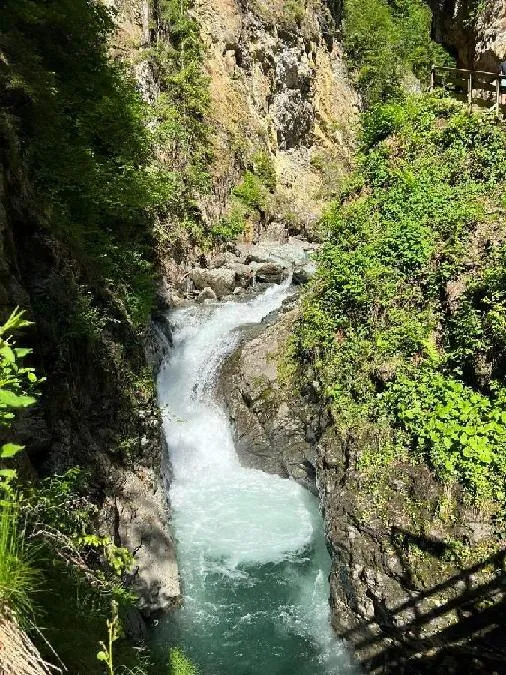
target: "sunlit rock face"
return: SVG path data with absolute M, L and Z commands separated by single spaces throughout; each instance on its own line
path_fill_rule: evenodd
M 339 13 L 337 3 L 271 0 L 244 2 L 237 0 L 196 0 L 195 11 L 207 52 L 205 66 L 209 78 L 212 103 L 210 113 L 216 160 L 212 168 L 214 191 L 201 207 L 210 220 L 223 215 L 231 191 L 257 152 L 265 153 L 273 162 L 276 174 L 276 217 L 278 221 L 290 221 L 290 227 L 311 225 L 319 216 L 329 194 L 349 168 L 352 155 L 354 126 L 358 108 L 358 98 L 349 82 L 339 39 Z M 255 224 L 253 235 L 255 240 L 268 228 L 271 238 L 278 238 L 283 229 L 268 223 Z
M 428 0 L 434 13 L 433 33 L 437 41 L 447 46 L 457 57 L 460 66 L 495 72 L 499 63 L 506 58 L 506 0 L 488 0 L 483 3 L 477 3 L 472 0 Z

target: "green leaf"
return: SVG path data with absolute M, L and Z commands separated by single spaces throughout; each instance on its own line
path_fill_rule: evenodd
M 13 479 L 16 475 L 16 471 L 12 469 L 0 469 L 0 477 L 5 478 L 9 480 Z
M 15 363 L 16 359 L 14 352 L 8 344 L 6 344 L 1 348 L 0 349 L 0 356 L 6 361 L 11 364 Z
M 0 326 L 0 335 L 11 332 L 16 329 L 23 327 L 30 326 L 31 322 L 24 319 L 23 317 L 25 313 L 24 310 L 20 311 L 17 306 L 6 322 L 6 323 Z
M 17 454 L 24 449 L 25 446 L 16 445 L 16 444 L 9 443 L 3 445 L 0 450 L 0 459 L 6 459 L 14 457 Z
M 4 406 L 18 408 L 27 407 L 35 403 L 35 399 L 32 397 L 24 395 L 19 395 L 15 393 L 5 389 L 0 389 L 0 406 Z
M 28 355 L 32 352 L 32 350 L 28 348 L 16 348 L 13 350 L 17 359 L 18 357 L 19 359 L 23 358 Z

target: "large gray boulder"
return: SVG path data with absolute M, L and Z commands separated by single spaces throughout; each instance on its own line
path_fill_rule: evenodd
M 231 263 L 230 268 L 234 271 L 236 278 L 236 282 L 240 287 L 245 288 L 251 285 L 253 276 L 253 271 L 252 266 L 236 262 L 232 264 Z
M 263 283 L 280 283 L 287 277 L 288 273 L 286 268 L 282 264 L 273 262 L 269 262 L 265 263 L 255 265 L 256 279 L 257 281 Z
M 197 299 L 197 302 L 202 303 L 206 301 L 207 300 L 214 301 L 218 300 L 216 294 L 213 290 L 213 289 L 209 287 L 205 287 L 200 293 Z
M 218 298 L 233 293 L 235 286 L 235 271 L 225 268 L 213 269 L 193 268 L 190 273 L 190 277 L 197 289 L 202 290 L 206 288 L 211 288 Z
M 297 316 L 297 310 L 290 309 L 273 324 L 262 329 L 259 334 L 254 328 L 251 338 L 246 340 L 225 362 L 220 374 L 218 386 L 227 406 L 234 430 L 236 449 L 243 465 L 297 480 L 314 491 L 314 475 L 315 453 L 308 430 L 311 426 L 315 412 L 303 401 L 292 396 L 291 387 L 286 387 L 279 377 L 278 362 Z

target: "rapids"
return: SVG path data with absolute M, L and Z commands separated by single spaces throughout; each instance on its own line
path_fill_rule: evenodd
M 257 323 L 280 306 L 290 292 L 288 281 L 247 302 L 233 301 L 178 310 L 171 317 L 173 328 L 173 348 L 161 368 L 158 380 L 158 392 L 173 473 L 170 495 L 185 605 L 158 626 L 155 639 L 160 647 L 179 645 L 198 667 L 200 675 L 347 675 L 353 672 L 343 645 L 334 637 L 329 623 L 328 580 L 330 561 L 324 542 L 323 524 L 316 498 L 295 482 L 254 470 L 241 467 L 234 449 L 232 431 L 226 414 L 214 396 L 215 378 L 221 363 L 238 343 L 240 326 Z

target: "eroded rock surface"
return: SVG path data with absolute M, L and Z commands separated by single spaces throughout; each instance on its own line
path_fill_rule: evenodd
M 314 442 L 324 422 L 319 415 L 316 407 L 292 395 L 280 375 L 280 359 L 299 309 L 293 307 L 284 309 L 279 318 L 269 325 L 261 327 L 248 335 L 243 343 L 229 358 L 224 365 L 220 375 L 220 391 L 226 403 L 235 432 L 235 445 L 241 461 L 244 465 L 296 479 L 311 489 L 315 489 L 314 481 L 316 460 Z
M 212 169 L 214 186 L 213 194 L 203 205 L 204 212 L 211 222 L 221 216 L 233 187 L 237 184 L 247 161 L 261 151 L 273 160 L 276 176 L 276 219 L 266 225 L 273 239 L 279 238 L 279 231 L 313 224 L 320 213 L 329 193 L 348 169 L 351 162 L 355 120 L 357 115 L 358 97 L 349 84 L 338 35 L 336 18 L 325 1 L 287 3 L 282 0 L 261 0 L 245 3 L 238 0 L 196 0 L 195 13 L 202 30 L 202 37 L 207 49 L 206 68 L 210 79 L 211 107 L 211 122 L 215 130 L 214 141 L 217 161 Z M 254 240 L 264 232 L 256 224 L 251 235 Z
M 144 468 L 140 468 L 134 473 L 128 474 L 115 501 L 115 508 L 118 520 L 117 533 L 120 543 L 134 553 L 134 564 L 130 579 L 131 588 L 139 598 L 138 607 L 144 615 L 150 616 L 165 612 L 178 604 L 181 594 L 175 544 L 167 524 L 169 509 L 166 489 L 161 481 L 153 480 L 153 474 Z
M 459 63 L 462 67 L 497 72 L 499 63 L 506 59 L 506 0 L 487 0 L 483 2 L 471 2 L 464 0 L 429 0 L 429 4 L 434 12 L 433 32 L 436 39 L 447 46 L 456 53 Z

